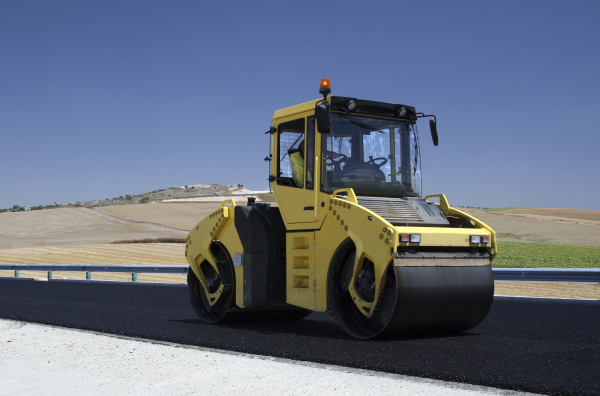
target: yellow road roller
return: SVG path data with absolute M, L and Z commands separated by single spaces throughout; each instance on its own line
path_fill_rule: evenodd
M 356 338 L 365 339 L 383 335 L 396 336 L 455 333 L 472 329 L 485 318 L 492 303 L 494 288 L 491 262 L 497 252 L 495 231 L 479 220 L 451 206 L 443 194 L 422 197 L 420 148 L 417 120 L 427 117 L 434 145 L 439 144 L 435 116 L 417 112 L 414 107 L 332 95 L 329 79 L 322 79 L 320 89 L 323 98 L 276 111 L 268 134 L 272 143 L 269 157 L 269 181 L 278 205 L 256 202 L 251 197 L 246 205 L 238 205 L 232 200 L 222 202 L 220 208 L 195 225 L 186 239 L 185 255 L 189 263 L 188 287 L 191 304 L 202 322 L 212 324 L 237 311 L 298 320 L 314 311 L 330 311 L 344 331 Z

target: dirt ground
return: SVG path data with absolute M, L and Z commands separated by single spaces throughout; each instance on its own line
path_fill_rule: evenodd
M 183 244 L 109 244 L 110 242 L 137 239 L 170 237 L 185 238 L 188 231 L 207 215 L 219 207 L 219 203 L 192 202 L 188 203 L 163 203 L 113 206 L 94 209 L 70 208 L 0 214 L 0 264 L 63 264 L 186 265 Z M 555 209 L 547 210 L 539 209 L 543 215 L 523 209 L 494 212 L 471 209 L 461 209 L 473 214 L 496 230 L 500 241 L 542 242 L 571 245 L 600 246 L 600 225 L 592 224 L 596 211 L 563 210 Z M 600 285 L 529 282 L 496 282 L 496 295 L 503 295 L 600 299 Z M 138 282 L 166 282 L 185 283 L 185 275 L 138 274 Z M 131 274 L 93 273 L 91 279 L 131 281 Z M 85 273 L 55 272 L 52 278 L 85 279 Z M 47 278 L 46 272 L 21 272 L 20 277 Z M 0 276 L 13 277 L 13 271 L 0 271 Z M 574 216 L 586 216 L 586 223 Z
M 0 263 L 39 264 L 94 264 L 117 265 L 188 265 L 184 256 L 185 244 L 154 243 L 137 243 L 135 244 L 97 244 L 32 247 L 16 249 L 6 249 L 0 250 Z
M 208 202 L 195 202 L 177 203 L 173 202 L 171 203 L 160 203 L 133 205 L 128 205 L 110 206 L 97 208 L 98 211 L 122 219 L 160 224 L 165 225 L 179 229 L 189 231 L 199 222 L 205 217 L 220 207 L 220 203 Z
M 533 242 L 583 246 L 600 246 L 600 222 L 594 224 L 592 220 L 586 221 L 568 217 L 572 213 L 582 212 L 581 210 L 567 209 L 562 212 L 558 209 L 548 209 L 562 216 L 540 216 L 533 213 L 537 211 L 543 211 L 547 209 L 519 209 L 519 214 L 512 210 L 493 212 L 487 212 L 483 210 L 457 208 L 474 216 L 490 226 L 496 231 L 499 241 Z M 582 211 L 596 213 L 600 215 L 600 211 Z
M 150 244 L 103 244 L 48 246 L 0 250 L 0 263 L 11 264 L 94 264 L 119 265 L 150 265 L 154 266 L 163 265 L 188 265 L 184 256 L 185 244 L 174 244 L 152 243 Z M 186 283 L 186 275 L 172 274 L 137 274 L 137 282 L 147 282 Z M 91 276 L 93 280 L 132 281 L 131 273 L 94 273 Z M 85 272 L 62 272 L 58 271 L 51 274 L 54 279 L 74 279 L 81 280 L 85 279 Z M 47 271 L 20 271 L 19 276 L 25 278 L 47 279 Z M 14 277 L 14 271 L 0 271 L 0 277 Z
M 574 283 L 552 282 L 519 282 L 495 281 L 495 295 L 506 296 L 535 297 L 560 298 L 587 299 L 600 300 L 600 284 L 596 283 Z
M 87 208 L 59 208 L 44 210 L 23 212 L 5 213 L 0 213 L 0 249 L 7 249 L 40 246 L 46 246 L 96 244 L 108 243 L 121 240 L 169 237 L 185 238 L 188 232 L 181 230 L 177 230 L 157 224 L 146 224 L 118 219 Z M 128 207 L 144 207 L 150 205 L 128 205 Z
M 494 212 L 500 214 L 520 216 L 547 220 L 577 222 L 595 224 L 600 224 L 600 211 L 593 210 L 573 209 L 547 208 L 528 208 L 526 209 L 513 209 Z

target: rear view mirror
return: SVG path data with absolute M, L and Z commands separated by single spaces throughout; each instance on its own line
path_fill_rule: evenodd
M 433 142 L 434 146 L 438 146 L 438 136 L 436 124 L 434 120 L 429 120 L 430 128 Z
M 331 132 L 330 127 L 330 107 L 328 102 L 322 102 L 316 106 L 315 111 L 315 116 L 317 123 L 317 128 L 319 133 L 324 134 L 328 134 Z

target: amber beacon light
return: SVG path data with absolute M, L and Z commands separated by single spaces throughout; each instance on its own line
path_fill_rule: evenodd
M 321 80 L 319 93 L 325 96 L 324 97 L 325 99 L 327 95 L 331 93 L 331 89 L 330 80 L 327 78 L 326 78 L 321 79 Z

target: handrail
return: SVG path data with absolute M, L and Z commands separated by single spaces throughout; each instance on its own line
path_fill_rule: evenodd
M 589 282 L 600 283 L 600 268 L 578 268 L 574 269 L 564 268 L 492 268 L 495 281 L 537 281 L 560 282 Z M 165 265 L 159 266 L 137 265 L 106 265 L 84 264 L 67 265 L 57 264 L 0 264 L 0 270 L 29 271 L 75 271 L 98 272 L 143 273 L 180 274 L 188 274 L 189 265 Z

